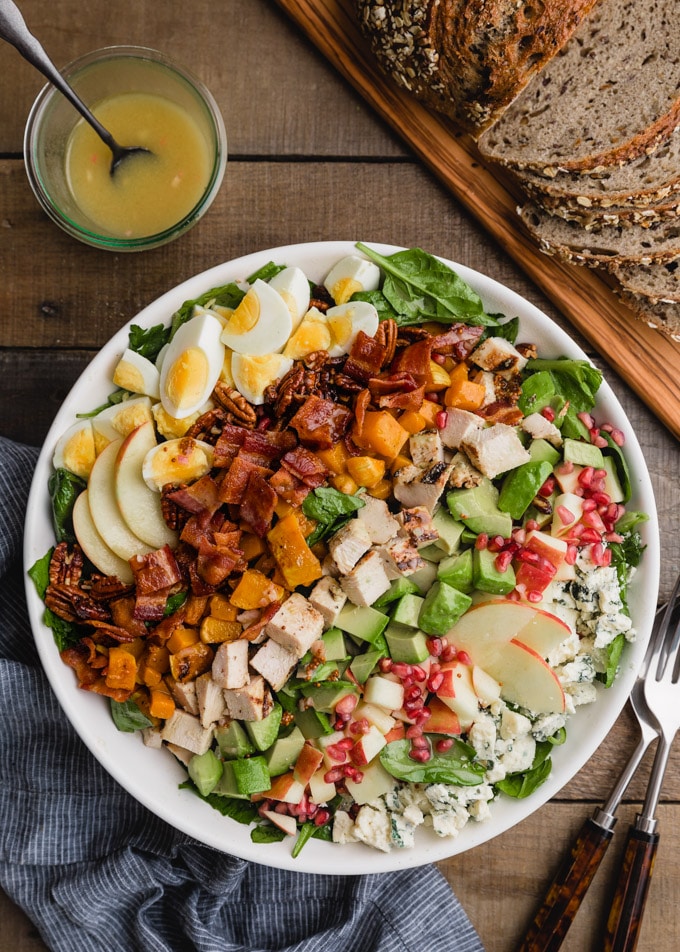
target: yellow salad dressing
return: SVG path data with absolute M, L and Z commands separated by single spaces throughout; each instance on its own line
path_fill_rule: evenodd
M 84 120 L 78 122 L 69 139 L 66 151 L 66 170 L 68 183 L 76 203 L 97 226 L 120 238 L 145 237 L 165 230 L 183 219 L 198 202 L 208 182 L 212 166 L 212 157 L 204 135 L 188 112 L 173 102 L 153 94 L 133 92 L 110 97 L 101 101 L 94 110 L 96 116 L 122 146 L 143 146 L 154 155 L 135 155 L 125 158 L 111 177 L 111 152 Z

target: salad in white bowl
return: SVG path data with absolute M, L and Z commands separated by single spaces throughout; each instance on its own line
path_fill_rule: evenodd
M 637 569 L 655 585 L 658 571 L 653 501 L 637 444 L 599 372 L 571 345 L 543 348 L 544 328 L 522 299 L 481 297 L 458 268 L 420 251 L 358 245 L 327 252 L 322 271 L 307 269 L 293 246 L 221 281 L 196 281 L 155 305 L 108 346 L 106 358 L 89 369 L 99 403 L 82 403 L 84 386 L 77 385 L 51 432 L 33 490 L 48 471 L 56 544 L 31 554 L 45 534 L 27 531 L 27 561 L 58 650 L 59 674 L 42 624 L 36 624 L 42 658 L 74 723 L 106 766 L 151 807 L 196 836 L 264 862 L 303 868 L 307 851 L 375 847 L 390 859 L 413 846 L 417 863 L 452 853 L 464 826 L 499 831 L 494 816 L 525 814 L 557 788 L 563 748 L 572 774 L 593 751 L 622 706 L 651 623 L 654 604 L 633 610 L 628 585 Z M 138 762 L 181 764 L 181 817 L 129 774 L 73 712 L 71 668 L 85 693 L 107 697 L 113 723 Z M 588 742 L 573 750 L 572 726 L 590 703 L 596 711 Z M 245 850 L 214 830 L 233 821 L 243 824 L 251 844 Z M 282 842 L 273 861 L 264 845 Z

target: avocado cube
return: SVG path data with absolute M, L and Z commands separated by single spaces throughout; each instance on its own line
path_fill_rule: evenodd
M 562 419 L 561 432 L 563 437 L 572 439 L 590 441 L 590 434 L 588 429 L 582 421 L 578 417 L 576 412 L 573 407 L 569 407 Z
M 295 762 L 305 742 L 305 737 L 299 727 L 295 726 L 288 736 L 277 738 L 264 755 L 268 768 L 271 777 L 277 776 L 286 772 Z
M 401 661 L 410 664 L 418 664 L 424 661 L 429 655 L 429 649 L 427 643 L 427 638 L 424 632 L 408 626 L 393 623 L 388 626 L 385 632 L 385 636 L 391 656 L 394 661 Z
M 495 564 L 497 554 L 487 549 L 481 550 L 474 549 L 473 554 L 473 580 L 475 588 L 484 592 L 501 595 L 506 595 L 515 588 L 516 581 L 514 568 L 510 564 L 504 572 L 499 571 Z
M 625 497 L 625 493 L 623 488 L 617 471 L 615 462 L 612 456 L 603 454 L 603 469 L 606 471 L 604 491 L 609 495 L 612 503 L 620 503 L 624 501 Z
M 444 507 L 440 507 L 433 517 L 432 521 L 434 528 L 439 532 L 439 537 L 433 545 L 443 550 L 446 554 L 450 555 L 458 551 L 460 540 L 464 527 L 462 523 L 454 519 Z
M 190 777 L 202 796 L 206 796 L 211 793 L 221 778 L 223 770 L 223 765 L 211 748 L 202 754 L 193 756 L 189 762 L 187 769 Z
M 510 514 L 513 519 L 519 520 L 529 506 L 541 487 L 552 473 L 553 466 L 549 461 L 529 461 L 510 471 L 504 478 L 500 493 L 498 505 L 499 509 Z
M 420 592 L 418 587 L 409 577 L 401 576 L 391 582 L 390 589 L 382 595 L 373 603 L 372 608 L 380 610 L 395 601 L 396 601 L 406 594 Z
M 512 531 L 512 517 L 507 513 L 498 510 L 485 514 L 471 517 L 466 520 L 466 525 L 477 534 L 484 533 L 491 537 L 496 536 L 501 536 L 504 538 L 509 538 Z
M 300 729 L 306 739 L 314 739 L 334 732 L 327 715 L 312 708 L 308 708 L 304 710 L 296 710 L 294 714 L 295 723 Z
M 604 458 L 601 450 L 593 444 L 589 442 L 584 442 L 576 439 L 566 438 L 563 444 L 563 456 L 565 461 L 570 461 L 576 464 L 586 466 L 591 466 L 597 469 L 604 468 Z
M 540 438 L 532 440 L 528 447 L 528 451 L 531 457 L 532 461 L 548 461 L 554 467 L 559 461 L 561 457 L 560 452 L 550 443 L 544 439 Z
M 489 479 L 484 478 L 478 486 L 470 489 L 456 490 L 448 493 L 446 499 L 447 506 L 454 520 L 467 524 L 470 518 L 496 511 L 499 494 L 497 489 Z
M 419 616 L 420 628 L 429 635 L 443 635 L 454 625 L 471 604 L 471 598 L 444 582 L 436 581 L 427 594 Z
M 336 624 L 340 629 L 365 641 L 373 642 L 381 635 L 387 625 L 389 620 L 388 616 L 372 607 L 356 606 L 347 602 L 336 619 Z
M 380 659 L 386 656 L 386 650 L 371 649 L 355 657 L 350 664 L 350 669 L 359 684 L 363 684 L 373 672 Z
M 223 762 L 223 771 L 219 780 L 211 792 L 218 795 L 248 800 L 250 795 L 239 792 L 234 771 L 233 764 L 241 761 L 227 761 Z
M 318 711 L 327 712 L 332 712 L 339 701 L 348 694 L 358 694 L 355 685 L 348 681 L 333 682 L 327 681 L 302 686 L 300 690 L 304 697 L 309 698 L 313 707 Z
M 420 611 L 424 602 L 424 598 L 419 595 L 411 594 L 407 594 L 402 597 L 396 605 L 392 614 L 392 621 L 400 624 L 418 628 L 418 620 Z
M 273 743 L 278 735 L 283 711 L 281 706 L 277 701 L 274 705 L 271 711 L 266 717 L 259 721 L 248 721 L 244 722 L 246 730 L 252 742 L 257 750 L 264 751 L 268 749 Z
M 450 556 L 441 562 L 438 569 L 438 578 L 462 592 L 468 594 L 473 591 L 474 586 L 473 579 L 473 562 L 472 549 L 467 549 L 458 554 Z
M 269 771 L 264 756 L 259 755 L 248 758 L 236 760 L 229 762 L 233 772 L 238 792 L 242 795 L 250 796 L 255 793 L 263 792 L 270 788 L 271 782 Z
M 437 543 L 433 543 L 419 549 L 420 556 L 427 561 L 438 562 L 447 556 L 443 548 L 438 547 Z
M 249 756 L 255 752 L 255 748 L 249 739 L 244 729 L 239 721 L 233 720 L 227 725 L 223 725 L 215 727 L 215 737 L 220 751 L 223 757 L 227 760 Z
M 322 637 L 324 645 L 325 657 L 326 661 L 338 660 L 342 660 L 347 657 L 347 652 L 343 633 L 338 627 L 332 627 L 326 631 Z

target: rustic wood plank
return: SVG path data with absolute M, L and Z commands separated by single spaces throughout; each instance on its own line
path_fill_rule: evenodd
M 307 155 L 326 156 L 405 155 L 408 149 L 386 125 L 376 122 L 370 108 L 350 89 L 337 81 L 337 73 L 305 40 L 271 0 L 222 0 L 218 5 L 208 0 L 162 4 L 162 15 L 155 13 L 154 4 L 114 2 L 84 6 L 79 0 L 66 0 L 49 6 L 40 0 L 22 0 L 21 8 L 27 23 L 60 68 L 91 50 L 113 45 L 137 45 L 157 48 L 198 75 L 215 96 L 225 119 L 231 155 Z M 0 154 L 21 154 L 24 127 L 31 104 L 45 82 L 39 73 L 25 62 L 13 48 L 3 42 L 0 51 Z
M 276 0 L 347 79 L 414 150 L 419 157 L 503 247 L 642 398 L 676 436 L 680 437 L 680 348 L 638 320 L 617 299 L 602 273 L 569 265 L 541 254 L 515 214 L 519 195 L 509 181 L 485 167 L 471 137 L 457 135 L 450 121 L 429 111 L 379 71 L 361 37 L 350 0 Z

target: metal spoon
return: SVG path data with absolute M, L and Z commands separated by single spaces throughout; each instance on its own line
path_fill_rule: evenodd
M 0 0 L 0 37 L 15 47 L 23 57 L 40 71 L 71 103 L 96 132 L 112 153 L 110 172 L 112 177 L 123 160 L 134 154 L 152 154 L 148 149 L 141 147 L 122 147 L 113 137 L 109 131 L 105 129 L 62 76 L 48 56 L 39 42 L 28 29 L 21 13 L 13 0 Z

